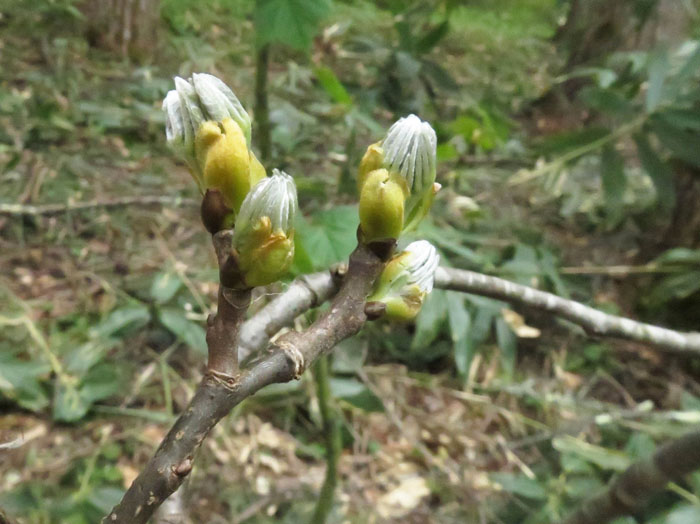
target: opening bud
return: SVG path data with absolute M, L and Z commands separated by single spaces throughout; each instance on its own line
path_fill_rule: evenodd
M 164 99 L 163 108 L 166 114 L 166 138 L 171 147 L 185 159 L 196 182 L 203 193 L 208 189 L 220 191 L 227 206 L 237 213 L 245 196 L 253 185 L 266 175 L 263 167 L 249 148 L 250 144 L 251 124 L 250 118 L 233 92 L 217 77 L 207 74 L 193 74 L 191 79 L 175 78 L 175 90 L 170 91 Z
M 234 234 L 232 242 L 239 269 L 247 286 L 252 287 L 270 284 L 284 275 L 291 265 L 294 254 L 294 220 L 298 206 L 296 188 L 292 177 L 275 169 L 271 177 L 263 179 L 257 183 L 244 199 L 235 222 Z
M 386 306 L 385 316 L 391 320 L 405 321 L 412 320 L 419 312 L 425 298 L 433 289 L 434 275 L 439 263 L 439 256 L 434 246 L 427 241 L 421 240 L 409 244 L 403 251 L 392 258 L 386 265 L 375 286 L 375 290 L 369 298 L 367 302 L 383 302 Z
M 428 212 L 438 186 L 435 185 L 436 171 L 436 135 L 429 123 L 421 121 L 415 114 L 400 119 L 392 125 L 384 139 L 368 148 L 360 164 L 358 175 L 358 187 L 362 198 L 365 188 L 374 172 L 380 169 L 385 169 L 393 181 L 403 189 L 404 195 L 402 230 L 413 229 Z

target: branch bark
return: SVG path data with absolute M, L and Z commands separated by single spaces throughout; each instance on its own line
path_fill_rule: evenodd
M 320 305 L 331 299 L 338 291 L 342 281 L 342 277 L 347 268 L 343 267 L 338 267 L 330 270 L 306 275 L 300 277 L 290 284 L 286 291 L 274 299 L 244 323 L 241 329 L 239 341 L 239 358 L 244 361 L 249 355 L 264 348 L 272 337 L 283 328 L 292 325 L 295 318 L 312 308 Z
M 329 352 L 338 342 L 357 333 L 367 320 L 364 311 L 365 301 L 383 266 L 382 260 L 365 247 L 359 246 L 351 255 L 347 275 L 329 310 L 303 333 L 291 332 L 280 337 L 275 344 L 244 362 L 235 380 L 222 380 L 219 374 L 210 372 L 205 375 L 189 405 L 166 436 L 155 454 L 129 488 L 120 502 L 103 521 L 107 523 L 127 524 L 145 524 L 162 502 L 179 487 L 191 470 L 195 453 L 212 428 L 240 402 L 269 384 L 289 381 L 297 377 L 320 356 Z
M 556 295 L 502 279 L 470 271 L 440 267 L 436 273 L 435 282 L 436 287 L 484 296 L 545 311 L 566 319 L 580 326 L 591 335 L 621 338 L 647 344 L 669 352 L 696 355 L 700 354 L 700 333 L 684 333 L 639 322 L 626 318 L 604 313 L 575 301 L 564 299 Z
M 700 431 L 694 431 L 676 440 L 667 443 L 659 448 L 650 459 L 635 463 L 612 481 L 605 492 L 586 501 L 573 513 L 562 524 L 604 524 L 616 518 L 637 513 L 646 503 L 651 496 L 664 489 L 668 482 L 681 480 L 684 476 L 700 467 Z

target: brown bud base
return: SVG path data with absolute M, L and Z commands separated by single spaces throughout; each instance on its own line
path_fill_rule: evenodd
M 385 262 L 389 260 L 393 254 L 397 244 L 397 240 L 392 238 L 377 240 L 371 242 L 367 244 L 368 249 L 374 254 L 382 261 Z
M 393 254 L 398 240 L 394 238 L 388 238 L 366 242 L 360 225 L 358 226 L 357 235 L 358 242 L 367 246 L 367 248 L 383 262 L 387 262 Z
M 380 319 L 385 314 L 386 310 L 386 306 L 383 302 L 375 301 L 370 301 L 365 304 L 364 312 L 367 318 L 367 320 L 372 321 Z
M 233 212 L 231 208 L 227 206 L 221 192 L 215 189 L 208 189 L 203 197 L 201 207 L 201 215 L 202 221 L 207 231 L 213 235 L 222 230 L 228 227 L 227 221 Z
M 237 261 L 235 252 L 232 251 L 223 264 L 220 265 L 219 273 L 220 283 L 224 288 L 228 288 L 236 290 L 243 290 L 251 288 L 245 282 Z

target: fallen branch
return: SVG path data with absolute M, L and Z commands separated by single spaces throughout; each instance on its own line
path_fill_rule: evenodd
M 29 216 L 52 215 L 70 212 L 80 211 L 98 208 L 112 208 L 136 205 L 142 206 L 161 205 L 170 207 L 187 206 L 196 206 L 200 204 L 195 200 L 188 198 L 177 198 L 162 196 L 131 196 L 104 201 L 74 202 L 56 204 L 34 205 L 0 203 L 0 215 L 17 216 Z
M 338 342 L 357 333 L 367 320 L 364 312 L 365 300 L 383 266 L 382 261 L 365 247 L 358 247 L 351 256 L 348 270 L 342 285 L 329 310 L 305 331 L 286 333 L 265 351 L 244 363 L 236 377 L 224 377 L 210 371 L 205 375 L 189 405 L 163 440 L 155 454 L 129 488 L 120 502 L 103 521 L 108 523 L 131 524 L 144 524 L 167 497 L 177 489 L 192 469 L 194 454 L 213 427 L 240 402 L 269 384 L 289 381 L 299 376 L 320 356 L 329 352 Z
M 604 524 L 624 515 L 634 515 L 646 504 L 651 496 L 664 489 L 669 482 L 681 480 L 684 476 L 700 468 L 700 431 L 695 431 L 660 447 L 650 459 L 635 463 L 612 481 L 605 492 L 586 501 L 574 513 L 564 520 L 562 524 Z

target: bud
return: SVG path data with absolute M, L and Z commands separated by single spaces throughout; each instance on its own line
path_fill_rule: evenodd
M 403 228 L 404 220 L 404 207 L 405 193 L 400 179 L 395 175 L 390 175 L 386 169 L 377 169 L 368 174 L 360 195 L 359 207 L 360 227 L 362 234 L 362 240 L 366 243 L 383 240 L 398 238 Z
M 259 181 L 244 199 L 235 222 L 234 234 L 232 242 L 239 269 L 247 286 L 252 287 L 270 284 L 280 278 L 289 268 L 292 262 L 294 253 L 294 220 L 298 205 L 296 188 L 293 179 L 288 175 L 275 169 L 272 176 Z
M 429 242 L 422 240 L 411 243 L 399 254 L 393 257 L 387 264 L 377 282 L 373 294 L 368 298 L 368 302 L 380 302 L 386 305 L 386 318 L 393 320 L 411 320 L 417 315 L 427 294 L 432 291 L 435 272 L 439 264 L 439 256 L 435 248 Z
M 439 187 L 435 184 L 436 170 L 436 147 L 437 141 L 435 133 L 431 126 L 414 115 L 410 115 L 399 120 L 392 125 L 383 141 L 370 146 L 361 161 L 358 176 L 358 187 L 362 196 L 364 187 L 373 172 L 380 168 L 386 169 L 393 180 L 402 187 L 405 194 L 403 210 L 403 218 L 402 231 L 414 228 L 426 214 Z
M 162 105 L 166 115 L 166 136 L 168 142 L 185 160 L 202 193 L 209 189 L 221 192 L 224 202 L 234 213 L 238 211 L 245 196 L 253 185 L 266 175 L 262 166 L 249 148 L 251 128 L 250 118 L 235 95 L 220 79 L 208 74 L 193 74 L 191 80 L 175 77 L 175 89 L 167 94 Z

